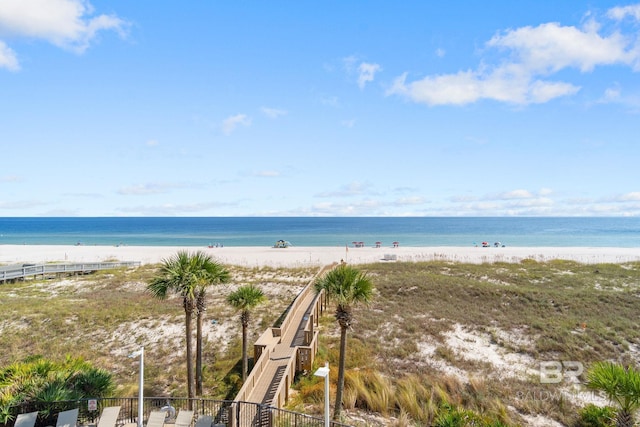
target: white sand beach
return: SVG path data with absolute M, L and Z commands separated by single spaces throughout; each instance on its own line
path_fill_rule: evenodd
M 38 245 L 0 245 L 0 264 L 44 263 L 57 262 L 137 261 L 146 264 L 158 263 L 182 250 L 193 251 L 201 250 L 210 254 L 222 263 L 233 265 L 252 266 L 290 267 L 329 264 L 343 260 L 352 264 L 360 264 L 378 262 L 443 260 L 469 263 L 518 262 L 524 259 L 532 259 L 538 261 L 546 261 L 554 259 L 566 259 L 588 264 L 601 263 L 621 263 L 635 261 L 640 261 L 640 248 L 590 247 L 393 247 L 362 247 L 358 248 L 341 246 L 329 247 L 293 247 L 283 248 L 261 247 L 212 247 L 139 246 Z

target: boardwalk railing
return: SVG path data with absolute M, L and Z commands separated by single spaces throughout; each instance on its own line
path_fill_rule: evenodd
M 212 427 L 235 427 L 239 426 L 272 427 L 287 426 L 310 427 L 324 427 L 324 418 L 284 410 L 269 406 L 250 402 L 234 402 L 225 400 L 154 397 L 144 398 L 143 407 L 143 424 L 145 425 L 151 411 L 162 410 L 168 411 L 165 423 L 170 424 L 174 423 L 177 413 L 182 409 L 192 408 L 194 414 L 191 423 L 192 427 L 200 416 L 207 415 L 212 416 Z M 137 424 L 138 418 L 138 398 L 99 398 L 68 401 L 44 402 L 34 402 L 9 408 L 13 419 L 6 424 L 0 423 L 0 427 L 12 427 L 17 414 L 38 411 L 36 427 L 41 427 L 55 425 L 58 412 L 79 408 L 77 426 L 95 426 L 103 408 L 111 406 L 121 406 L 116 427 L 122 427 L 128 424 Z M 331 422 L 331 427 L 349 427 L 348 425 L 336 422 Z M 233 402 L 238 414 L 231 414 Z
M 52 275 L 86 273 L 101 270 L 107 270 L 126 267 L 136 267 L 142 264 L 139 262 L 94 262 L 92 263 L 67 263 L 45 264 L 28 264 L 5 266 L 0 266 L 0 282 L 4 282 L 12 280 L 18 280 L 33 276 L 42 276 L 44 277 Z
M 297 296 L 289 308 L 280 326 L 269 328 L 262 334 L 254 346 L 254 356 L 255 364 L 242 387 L 235 398 L 236 402 L 246 401 L 250 400 L 262 404 L 268 404 L 276 408 L 280 408 L 286 404 L 289 397 L 289 391 L 295 379 L 295 373 L 311 369 L 317 350 L 317 332 L 314 328 L 318 321 L 322 306 L 324 291 L 314 296 L 311 305 L 303 305 L 303 301 L 314 291 L 314 282 L 317 277 L 332 266 L 326 266 L 319 270 L 314 277 Z M 294 343 L 290 343 L 293 350 L 292 358 L 277 370 L 274 377 L 265 373 L 267 367 L 271 362 L 271 357 L 277 345 L 281 344 L 282 338 L 287 335 L 290 329 L 297 331 L 301 324 L 292 324 L 292 319 L 300 317 L 298 311 L 308 312 L 309 316 L 303 319 L 304 342 L 299 344 L 294 347 Z M 264 401 L 260 399 L 250 398 L 255 390 L 259 388 L 259 384 L 268 385 L 273 394 L 268 400 Z M 242 417 L 247 408 L 232 404 L 232 416 Z M 246 426 L 239 421 L 237 426 Z M 256 419 L 261 415 L 255 414 Z

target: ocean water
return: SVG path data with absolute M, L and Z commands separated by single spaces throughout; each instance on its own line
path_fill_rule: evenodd
M 0 244 L 58 244 L 172 246 L 204 246 L 211 245 L 240 246 L 271 246 L 279 239 L 288 240 L 293 246 L 345 246 L 357 241 L 371 247 L 378 241 L 383 246 L 391 246 L 394 241 L 403 246 L 465 246 L 479 244 L 484 241 L 491 243 L 499 242 L 507 246 L 521 246 L 640 247 L 640 218 L 620 218 L 476 217 L 295 217 L 115 217 L 101 218 L 51 217 L 47 218 L 25 217 L 0 217 Z

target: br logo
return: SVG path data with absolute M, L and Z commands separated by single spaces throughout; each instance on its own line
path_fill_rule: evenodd
M 540 363 L 540 383 L 560 383 L 566 376 L 569 380 L 572 378 L 577 381 L 577 377 L 582 374 L 584 370 L 582 362 L 572 361 L 544 361 Z

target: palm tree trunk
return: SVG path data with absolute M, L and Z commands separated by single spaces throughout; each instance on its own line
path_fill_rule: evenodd
M 620 408 L 617 415 L 616 420 L 616 426 L 619 427 L 632 427 L 635 425 L 633 417 L 633 415 L 629 412 L 622 408 Z
M 342 399 L 344 388 L 345 372 L 346 356 L 347 334 L 347 328 L 341 325 L 340 351 L 339 360 L 338 382 L 337 386 L 336 397 L 333 419 L 338 420 L 339 419 L 342 407 Z
M 203 386 L 202 363 L 202 341 L 203 315 L 201 311 L 202 310 L 198 310 L 196 322 L 196 371 L 195 375 L 196 383 L 196 389 L 195 391 L 197 396 L 202 396 L 203 392 Z
M 194 377 L 193 361 L 192 338 L 192 310 L 186 307 L 185 312 L 186 346 L 186 354 L 187 376 L 188 398 L 189 399 L 188 404 L 189 409 L 192 409 L 192 400 L 195 396 Z
M 247 376 L 248 368 L 247 345 L 247 323 L 243 322 L 242 327 L 242 378 L 244 384 Z

